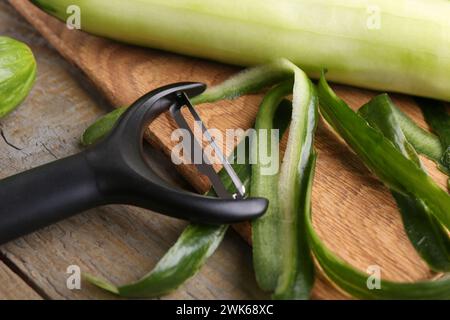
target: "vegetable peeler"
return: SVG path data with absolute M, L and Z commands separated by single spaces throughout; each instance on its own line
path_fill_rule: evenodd
M 143 137 L 148 125 L 162 113 L 169 111 L 179 126 L 193 134 L 181 112 L 182 108 L 187 107 L 196 120 L 202 121 L 188 99 L 203 92 L 206 88 L 206 84 L 186 82 L 168 85 L 151 91 L 136 101 L 120 118 L 111 132 L 103 139 L 96 144 L 82 152 L 4 179 L 0 181 L 0 243 L 4 243 L 90 208 L 108 204 L 128 204 L 152 210 L 170 216 L 204 224 L 228 224 L 257 218 L 266 211 L 268 204 L 267 198 L 245 198 L 245 189 L 238 176 L 220 152 L 202 122 L 202 131 L 223 161 L 224 169 L 228 172 L 236 190 L 234 194 L 228 191 L 211 165 L 205 162 L 197 165 L 198 170 L 208 177 L 219 198 L 203 196 L 170 186 L 146 163 L 143 147 Z M 194 137 L 191 141 L 194 148 L 202 148 Z

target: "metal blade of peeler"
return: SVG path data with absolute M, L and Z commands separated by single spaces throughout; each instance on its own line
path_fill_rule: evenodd
M 180 97 L 187 108 L 194 118 L 195 121 L 201 124 L 202 132 L 210 145 L 212 146 L 216 154 L 219 158 L 224 168 L 231 179 L 238 193 L 231 195 L 228 191 L 217 173 L 211 164 L 203 161 L 199 164 L 194 161 L 195 152 L 201 151 L 202 159 L 207 158 L 200 143 L 198 141 L 181 112 L 182 107 L 172 107 L 170 110 L 173 117 L 180 128 L 187 130 L 191 136 L 191 150 L 194 151 L 190 153 L 192 163 L 194 163 L 199 171 L 200 172 L 208 177 L 217 195 L 222 198 L 230 198 L 241 199 L 245 197 L 245 187 L 225 156 L 223 154 L 221 150 L 217 145 L 192 104 L 187 96 L 183 93 Z

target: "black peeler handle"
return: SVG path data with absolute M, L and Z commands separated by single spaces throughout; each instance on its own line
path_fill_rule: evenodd
M 225 224 L 254 219 L 262 215 L 267 209 L 268 201 L 262 198 L 226 199 L 207 197 L 177 189 L 169 185 L 146 163 L 142 148 L 143 135 L 149 124 L 161 114 L 179 103 L 180 93 L 190 96 L 194 96 L 204 91 L 206 86 L 200 83 L 178 83 L 159 88 L 150 92 L 139 99 L 124 113 L 108 136 L 94 146 L 80 153 L 2 180 L 0 180 L 0 244 L 21 236 L 88 209 L 105 204 L 129 204 L 153 210 L 170 216 L 206 224 Z
M 84 153 L 80 153 L 4 179 L 0 182 L 0 243 L 6 242 L 68 217 L 76 213 L 101 204 L 102 198 L 98 192 L 94 175 L 88 164 Z

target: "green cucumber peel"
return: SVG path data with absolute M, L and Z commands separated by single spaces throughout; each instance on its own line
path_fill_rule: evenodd
M 416 100 L 421 108 L 426 121 L 439 138 L 442 149 L 442 154 L 435 159 L 439 164 L 438 168 L 450 177 L 450 116 L 448 112 L 448 107 L 441 101 L 437 101 L 429 99 L 417 98 Z M 450 189 L 450 178 L 448 178 L 447 185 L 448 189 Z
M 126 110 L 126 107 L 120 107 L 101 117 L 94 123 L 86 129 L 82 135 L 80 143 L 84 146 L 89 146 L 96 143 L 102 139 L 111 131 L 118 120 L 121 116 Z
M 386 181 L 382 179 L 388 176 L 395 161 L 399 161 L 401 165 L 406 165 L 412 173 L 417 175 L 419 171 L 423 172 L 417 157 L 408 145 L 402 138 L 398 123 L 394 125 L 398 119 L 393 112 L 383 119 L 383 109 L 378 114 L 370 115 L 368 109 L 375 106 L 365 107 L 360 113 L 369 118 L 377 116 L 377 119 L 369 119 L 373 125 L 377 124 L 377 129 L 371 126 L 363 117 L 352 110 L 340 99 L 336 95 L 328 85 L 323 74 L 318 86 L 320 110 L 325 119 L 363 160 L 367 166 L 385 182 L 392 190 L 403 197 L 400 199 L 409 199 L 423 193 L 414 188 L 403 187 L 403 183 L 394 179 Z M 306 221 L 310 246 L 320 266 L 329 279 L 340 288 L 354 297 L 365 299 L 450 299 L 450 279 L 448 274 L 442 274 L 438 280 L 421 281 L 410 283 L 401 283 L 380 279 L 380 288 L 369 288 L 370 275 L 361 272 L 344 261 L 327 248 L 315 231 L 312 224 L 311 214 Z M 405 172 L 393 170 L 392 174 L 397 174 L 399 179 L 405 177 Z M 385 97 L 381 96 L 372 104 L 386 103 Z M 424 179 L 423 175 L 419 174 L 421 183 L 430 183 L 430 179 Z M 384 166 L 378 167 L 378 160 L 373 157 L 383 158 Z M 425 209 L 439 208 L 439 206 L 428 206 L 423 202 Z M 405 190 L 414 190 L 415 195 L 409 195 Z M 445 192 L 432 184 L 434 191 L 436 187 L 447 196 Z M 390 156 L 382 157 L 383 152 Z M 410 183 L 416 180 L 405 179 Z M 382 133 L 386 133 L 389 138 L 385 137 Z M 439 200 L 445 203 L 445 198 Z M 442 212 L 434 215 L 442 215 Z M 391 188 L 397 186 L 398 189 Z
M 264 165 L 258 162 L 252 166 L 252 172 L 251 195 L 269 198 L 269 208 L 264 216 L 254 221 L 252 225 L 253 249 L 254 266 L 257 280 L 261 288 L 266 291 L 273 291 L 274 299 L 309 299 L 314 281 L 314 267 L 307 241 L 304 226 L 304 219 L 305 209 L 302 200 L 304 185 L 302 184 L 304 164 L 312 154 L 313 148 L 313 140 L 317 119 L 317 99 L 314 87 L 302 70 L 290 63 L 289 68 L 294 79 L 281 84 L 268 92 L 263 101 L 256 119 L 255 128 L 258 133 L 254 143 L 254 151 L 259 140 L 265 138 L 269 150 L 272 145 L 272 138 L 270 132 L 261 137 L 259 130 L 269 130 L 273 128 L 274 116 L 280 101 L 286 96 L 293 93 L 293 110 L 288 142 L 280 173 L 270 175 L 264 174 Z M 274 149 L 279 149 L 277 144 Z
M 439 133 L 438 136 L 420 127 L 407 115 L 394 105 L 393 111 L 401 128 L 407 139 L 412 145 L 417 152 L 425 156 L 436 163 L 441 171 L 450 176 L 450 148 L 449 117 L 443 102 L 430 99 L 420 98 L 415 98 L 416 101 L 422 110 L 426 120 L 433 130 Z M 450 178 L 448 181 L 448 187 L 450 190 Z
M 255 219 L 252 223 L 252 231 L 253 261 L 256 279 L 260 288 L 265 291 L 275 291 L 281 271 L 280 254 L 275 250 L 280 247 L 279 230 L 280 228 L 279 223 L 278 180 L 279 174 L 269 175 L 261 174 L 263 167 L 259 158 L 257 161 L 252 166 L 251 195 L 255 197 L 263 197 L 269 200 L 269 206 L 265 214 L 260 219 Z M 267 153 L 272 154 L 279 151 L 279 143 L 276 141 L 272 141 L 272 132 L 275 113 L 279 107 L 282 100 L 288 95 L 292 93 L 293 85 L 293 81 L 287 81 L 286 83 L 278 85 L 269 91 L 265 96 L 260 106 L 255 124 L 256 135 L 253 141 L 252 150 L 257 152 L 259 140 L 265 139 L 267 147 Z M 265 136 L 263 136 L 261 130 L 265 130 Z M 272 160 L 279 162 L 278 158 Z M 270 149 L 274 146 L 274 150 Z
M 360 157 L 369 169 L 385 183 L 390 189 L 406 196 L 411 196 L 421 199 L 439 221 L 448 229 L 450 228 L 450 196 L 435 183 L 417 164 L 406 157 L 395 147 L 393 143 L 383 136 L 379 131 L 374 129 L 359 115 L 351 110 L 346 103 L 335 94 L 326 81 L 323 73 L 318 86 L 321 114 L 334 129 Z
M 101 279 L 95 277 L 89 274 L 84 274 L 85 279 L 99 287 L 110 292 L 124 297 L 135 298 L 150 298 L 157 297 L 169 293 L 177 288 L 190 278 L 194 276 L 207 259 L 216 249 L 222 240 L 228 226 L 204 226 L 196 224 L 190 224 L 185 229 L 177 241 L 164 256 L 150 273 L 146 275 L 140 280 L 134 283 L 117 287 Z
M 443 150 L 438 137 L 417 125 L 411 118 L 398 108 L 395 106 L 393 106 L 393 111 L 396 117 L 396 119 L 409 143 L 413 146 L 416 151 L 437 163 L 439 162 L 443 154 Z
M 302 70 L 292 64 L 294 77 L 293 96 L 293 109 L 288 140 L 281 168 L 278 184 L 281 223 L 280 228 L 281 244 L 284 249 L 282 253 L 282 268 L 280 278 L 273 297 L 280 299 L 309 299 L 314 282 L 314 265 L 307 241 L 304 222 L 308 204 L 305 200 L 305 168 L 314 153 L 314 137 L 318 119 L 318 100 L 317 93 L 313 84 Z
M 314 229 L 312 222 L 312 217 L 310 214 L 306 220 L 306 224 L 310 246 L 319 264 L 326 275 L 331 281 L 353 297 L 364 299 L 389 300 L 406 299 L 439 299 L 446 300 L 450 299 L 450 278 L 447 274 L 436 280 L 422 281 L 412 283 L 404 282 L 394 282 L 381 279 L 380 286 L 369 289 L 368 283 L 371 283 L 370 275 L 358 270 L 343 260 L 326 247 Z M 313 184 L 311 179 L 310 185 Z
M 411 196 L 406 196 L 395 191 L 391 191 L 399 209 L 402 217 L 405 231 L 415 249 L 432 270 L 439 272 L 450 272 L 450 239 L 447 232 L 436 219 L 430 211 L 430 210 L 421 200 Z M 396 112 L 396 107 L 387 94 L 383 94 L 376 97 L 367 104 L 359 109 L 358 113 L 374 128 L 380 131 L 386 138 L 390 140 L 399 151 L 406 157 L 412 160 L 420 167 L 422 167 L 420 160 L 412 145 L 407 140 L 397 119 Z

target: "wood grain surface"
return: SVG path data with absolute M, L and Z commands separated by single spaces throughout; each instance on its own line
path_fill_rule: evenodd
M 381 265 L 383 278 L 400 281 L 410 281 L 429 278 L 433 276 L 408 242 L 395 203 L 387 190 L 364 166 L 345 144 L 336 138 L 322 123 L 319 127 L 316 144 L 319 156 L 313 192 L 313 204 L 314 224 L 319 234 L 330 248 L 351 264 L 363 270 L 372 265 Z M 141 95 L 161 85 L 179 81 L 200 81 L 212 85 L 218 83 L 238 70 L 234 67 L 149 49 L 138 48 L 95 37 L 82 32 L 68 30 L 64 24 L 38 10 L 26 0 L 10 0 L 11 4 L 34 26 L 63 57 L 76 66 L 94 83 L 108 101 L 115 106 L 128 105 Z M 228 128 L 248 128 L 252 126 L 261 96 L 252 95 L 231 101 L 225 101 L 212 105 L 199 105 L 199 112 L 208 127 L 224 130 Z M 115 253 L 121 250 L 125 240 L 140 248 L 151 235 L 135 234 L 134 215 L 125 214 L 112 221 L 102 221 L 102 227 L 113 233 L 122 235 L 106 245 L 99 247 L 96 256 L 98 260 L 115 261 L 119 258 L 120 264 L 130 265 L 130 261 L 118 257 Z M 170 140 L 170 135 L 175 126 L 167 115 L 162 115 L 151 127 L 147 134 L 148 141 L 168 155 L 173 144 Z M 376 92 L 343 86 L 333 86 L 337 93 L 353 107 L 357 108 L 374 96 Z M 68 229 L 79 230 L 94 243 L 102 242 L 89 215 L 71 219 Z M 206 191 L 209 186 L 205 178 L 200 178 L 194 168 L 187 166 L 176 167 L 198 191 Z M 340 298 L 345 297 L 320 276 L 313 294 L 315 298 Z M 402 109 L 424 126 L 423 120 L 411 97 L 393 94 L 394 99 Z M 139 270 L 125 279 L 117 279 L 116 275 L 122 273 L 112 268 L 106 276 L 120 283 L 142 273 L 144 266 L 148 266 L 153 254 L 149 254 L 141 258 L 140 265 L 132 265 Z M 80 128 L 86 125 L 86 118 L 81 119 L 75 116 L 63 123 Z M 443 186 L 446 179 L 426 160 L 431 175 Z M 244 238 L 249 239 L 250 231 L 248 224 L 236 227 Z M 79 109 L 79 117 L 90 112 L 88 106 L 73 105 Z M 76 92 L 65 92 L 67 100 L 79 100 Z M 36 250 L 43 250 L 46 243 L 38 241 L 33 244 Z M 206 289 L 200 285 L 202 278 L 197 277 L 191 282 L 197 282 L 199 290 Z M 161 218 L 165 223 L 179 227 L 179 223 Z M 26 247 L 32 245 L 28 240 L 18 240 Z M 66 230 L 59 236 L 67 238 L 71 234 Z M 16 254 L 15 259 L 19 259 L 20 251 L 15 243 Z M 147 217 L 144 223 L 153 224 L 153 220 Z M 45 97 L 55 92 L 49 87 Z M 110 217 L 104 210 L 103 219 Z M 55 296 L 65 296 L 56 290 Z M 60 251 L 67 242 L 62 241 Z M 241 296 L 226 295 L 237 299 Z M 80 259 L 76 254 L 71 259 Z M 121 210 L 114 207 L 107 210 Z M 161 253 L 167 247 L 162 245 Z M 23 268 L 27 267 L 16 261 Z M 236 276 L 230 272 L 229 277 Z
M 24 299 L 35 300 L 40 300 L 41 296 L 32 288 L 21 278 L 2 262 L 0 260 L 0 277 L 2 284 L 0 287 L 0 300 L 20 300 Z

